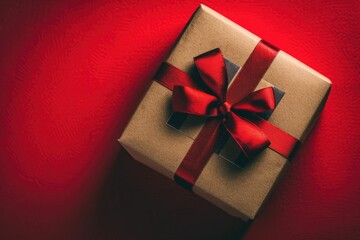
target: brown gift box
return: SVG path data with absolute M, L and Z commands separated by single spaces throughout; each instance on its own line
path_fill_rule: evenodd
M 137 160 L 172 179 L 175 172 L 189 149 L 202 126 L 201 122 L 184 125 L 180 132 L 166 124 L 172 113 L 170 101 L 172 92 L 155 81 L 153 81 L 119 140 L 123 147 Z M 260 208 L 279 177 L 286 167 L 288 160 L 272 150 L 268 148 L 243 168 L 239 168 L 215 153 L 211 157 L 193 188 L 193 192 L 201 196 L 232 215 L 247 219 L 254 219 Z M 286 93 L 269 119 L 271 123 L 300 140 L 303 141 L 322 110 L 331 87 L 331 83 L 328 79 L 284 52 L 280 51 L 259 84 L 258 89 L 272 84 Z M 220 48 L 225 58 L 241 67 L 261 39 L 204 5 L 200 5 L 181 35 L 166 62 L 186 72 L 190 72 L 194 57 L 215 48 Z M 224 149 L 229 149 L 231 145 L 227 143 Z

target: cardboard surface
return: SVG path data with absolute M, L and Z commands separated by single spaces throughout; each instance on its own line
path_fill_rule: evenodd
M 214 153 L 194 186 L 193 191 L 233 215 L 246 219 L 255 217 L 274 184 L 287 164 L 287 160 L 272 150 L 267 149 L 254 159 L 251 164 L 242 169 L 237 168 Z M 166 125 L 172 111 L 170 105 L 171 91 L 156 82 L 153 82 L 125 130 L 119 141 L 129 152 L 133 157 L 172 179 L 176 170 L 192 143 L 193 139 Z M 258 87 L 270 83 L 287 92 L 269 120 L 269 121 L 302 141 L 322 108 L 331 85 L 329 80 L 285 53 L 280 51 Z M 214 48 L 219 47 L 226 58 L 240 66 L 242 66 L 260 39 L 214 11 L 204 6 L 200 6 L 175 46 L 167 61 L 168 62 L 184 71 L 189 72 L 193 63 L 193 57 Z M 195 136 L 201 128 L 201 123 L 196 127 L 187 130 Z

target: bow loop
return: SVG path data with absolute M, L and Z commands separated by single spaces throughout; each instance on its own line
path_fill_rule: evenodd
M 182 86 L 174 86 L 173 92 L 172 105 L 174 112 L 181 112 L 189 114 L 204 116 L 208 117 L 215 116 L 219 115 L 218 107 L 219 103 L 218 98 L 214 96 L 199 90 L 193 88 Z
M 194 58 L 194 62 L 196 66 L 200 76 L 204 84 L 212 94 L 219 98 L 221 102 L 225 101 L 225 97 L 227 90 L 228 83 L 227 80 L 227 75 L 226 66 L 221 52 L 219 48 L 212 50 Z
M 274 91 L 272 87 L 268 87 L 254 92 L 250 94 L 239 102 L 234 104 L 233 103 L 232 110 L 237 113 L 241 111 L 245 111 L 255 113 L 263 113 L 263 112 L 275 109 L 275 98 Z

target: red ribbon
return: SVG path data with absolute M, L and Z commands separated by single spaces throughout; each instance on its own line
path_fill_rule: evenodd
M 221 53 L 219 49 L 215 49 L 195 58 L 194 61 L 200 75 L 204 86 L 208 88 L 206 92 L 185 86 L 175 85 L 173 91 L 172 106 L 174 111 L 190 114 L 216 118 L 229 133 L 243 152 L 248 160 L 269 146 L 270 142 L 264 132 L 256 125 L 245 117 L 250 113 L 261 113 L 275 108 L 275 99 L 272 86 L 252 93 L 240 101 L 235 103 L 227 101 L 227 86 L 228 88 L 226 67 Z
M 194 62 L 201 77 L 196 81 L 180 70 L 169 64 L 163 65 L 156 77 L 157 81 L 173 91 L 173 108 L 174 112 L 180 112 L 208 117 L 206 122 L 175 173 L 175 180 L 186 188 L 192 188 L 214 151 L 215 146 L 222 130 L 225 129 L 235 141 L 244 154 L 248 161 L 268 147 L 288 158 L 297 144 L 298 140 L 257 115 L 257 114 L 276 108 L 273 87 L 266 88 L 253 92 L 255 88 L 271 64 L 278 51 L 263 41 L 260 41 L 234 80 L 232 85 L 228 88 L 226 67 L 220 49 L 215 49 L 194 58 Z

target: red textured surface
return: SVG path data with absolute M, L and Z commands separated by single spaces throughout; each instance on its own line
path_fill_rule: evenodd
M 146 85 L 169 50 L 198 4 L 194 1 L 183 1 L 176 3 L 161 1 L 8 1 L 0 3 L 0 183 L 0 239 L 239 239 L 241 222 L 174 184 L 168 180 L 131 159 L 120 147 L 116 140 L 123 130 Z M 333 88 L 328 102 L 319 122 L 297 155 L 288 171 L 261 213 L 248 230 L 243 239 L 360 239 L 359 225 L 360 221 L 360 172 L 359 95 L 359 17 L 360 9 L 358 1 L 342 1 L 324 4 L 310 1 L 290 1 L 286 3 L 274 3 L 270 1 L 261 3 L 229 1 L 204 3 L 251 31 L 274 44 L 333 80 Z

